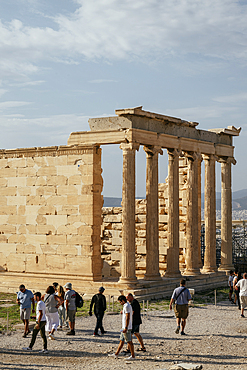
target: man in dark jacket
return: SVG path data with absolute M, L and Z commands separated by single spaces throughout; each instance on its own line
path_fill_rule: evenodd
M 98 329 L 100 329 L 102 335 L 106 333 L 106 331 L 104 330 L 102 322 L 105 310 L 106 310 L 106 299 L 104 295 L 103 296 L 104 289 L 105 291 L 104 287 L 100 287 L 99 289 L 99 293 L 95 294 L 92 298 L 90 305 L 89 315 L 92 316 L 92 309 L 94 304 L 94 313 L 97 319 L 96 325 L 93 336 L 98 336 Z

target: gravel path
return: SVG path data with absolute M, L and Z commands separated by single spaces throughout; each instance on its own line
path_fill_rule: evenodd
M 30 345 L 30 338 L 22 338 L 22 332 L 18 331 L 14 332 L 9 335 L 0 335 L 0 369 L 7 369 L 47 369 L 126 369 L 130 367 L 137 369 L 168 369 L 176 362 L 186 362 L 202 365 L 204 370 L 213 370 L 230 369 L 247 370 L 247 318 L 241 318 L 239 309 L 228 302 L 220 302 L 217 307 L 211 305 L 191 308 L 185 331 L 187 336 L 175 335 L 176 323 L 175 318 L 172 312 L 164 311 L 150 311 L 148 318 L 144 317 L 141 327 L 141 332 L 147 349 L 147 353 L 136 352 L 136 360 L 130 364 L 125 362 L 125 357 L 120 355 L 118 359 L 110 358 L 106 355 L 116 350 L 118 343 L 121 320 L 120 315 L 106 315 L 104 319 L 104 326 L 108 333 L 101 337 L 92 337 L 96 317 L 76 318 L 76 336 L 72 337 L 66 336 L 66 331 L 57 331 L 55 341 L 48 341 L 49 354 L 42 354 L 38 352 L 42 347 L 42 340 L 39 334 L 32 352 L 23 351 L 22 347 Z M 135 337 L 134 341 L 135 349 L 139 347 Z

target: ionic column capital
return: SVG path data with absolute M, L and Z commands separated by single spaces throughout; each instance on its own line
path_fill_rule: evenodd
M 175 149 L 176 148 L 172 149 L 167 149 L 167 151 L 168 155 L 169 155 L 175 158 L 176 157 L 178 157 L 182 155 L 182 151 L 179 149 Z
M 200 161 L 202 160 L 202 156 L 200 152 L 184 151 L 183 152 L 183 156 L 189 160 L 194 161 Z
M 202 159 L 205 161 L 218 161 L 219 158 L 217 158 L 219 157 L 213 154 L 208 154 L 210 155 L 206 154 L 202 154 Z
M 143 146 L 143 150 L 145 151 L 148 156 L 152 156 L 156 154 L 157 153 L 163 155 L 163 151 L 160 146 L 150 146 L 146 145 L 148 146 Z
M 133 150 L 137 150 L 138 152 L 140 145 L 141 144 L 131 142 L 129 143 L 121 143 L 120 145 L 120 149 L 122 149 L 124 151 Z
M 237 162 L 234 157 L 219 157 L 218 160 L 219 163 L 231 164 L 235 165 Z

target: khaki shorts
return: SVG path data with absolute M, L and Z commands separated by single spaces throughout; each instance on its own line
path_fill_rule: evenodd
M 121 332 L 120 337 L 120 341 L 122 341 L 131 342 L 132 338 L 131 340 L 131 328 L 129 331 L 128 329 L 126 333 Z
M 24 309 L 20 308 L 20 319 L 23 320 L 28 320 L 30 319 L 31 311 L 31 306 L 30 308 L 26 308 Z
M 188 304 L 183 304 L 181 305 L 175 304 L 174 309 L 175 314 L 176 318 L 180 318 L 185 319 L 188 317 Z
M 246 306 L 247 308 L 247 296 L 240 296 L 240 301 L 241 307 L 243 310 Z
M 67 313 L 67 318 L 69 322 L 74 323 L 75 321 L 76 309 L 74 310 L 68 310 Z

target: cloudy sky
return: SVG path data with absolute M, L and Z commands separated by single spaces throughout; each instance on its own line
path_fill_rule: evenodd
M 66 144 L 70 132 L 89 130 L 88 117 L 113 116 L 115 109 L 142 106 L 146 110 L 199 122 L 199 128 L 206 129 L 229 126 L 242 127 L 240 137 L 234 139 L 237 164 L 233 169 L 233 191 L 247 188 L 247 173 L 246 169 L 247 147 L 246 143 L 247 109 L 247 0 L 241 0 L 82 0 L 0 0 L 0 114 L 1 148 L 44 146 Z M 103 147 L 104 196 L 121 196 L 121 150 L 115 147 Z M 137 158 L 137 195 L 145 196 L 145 155 L 141 148 Z M 160 160 L 160 181 L 164 181 L 167 171 L 167 158 L 165 154 Z M 219 167 L 217 168 L 217 191 L 220 187 Z

